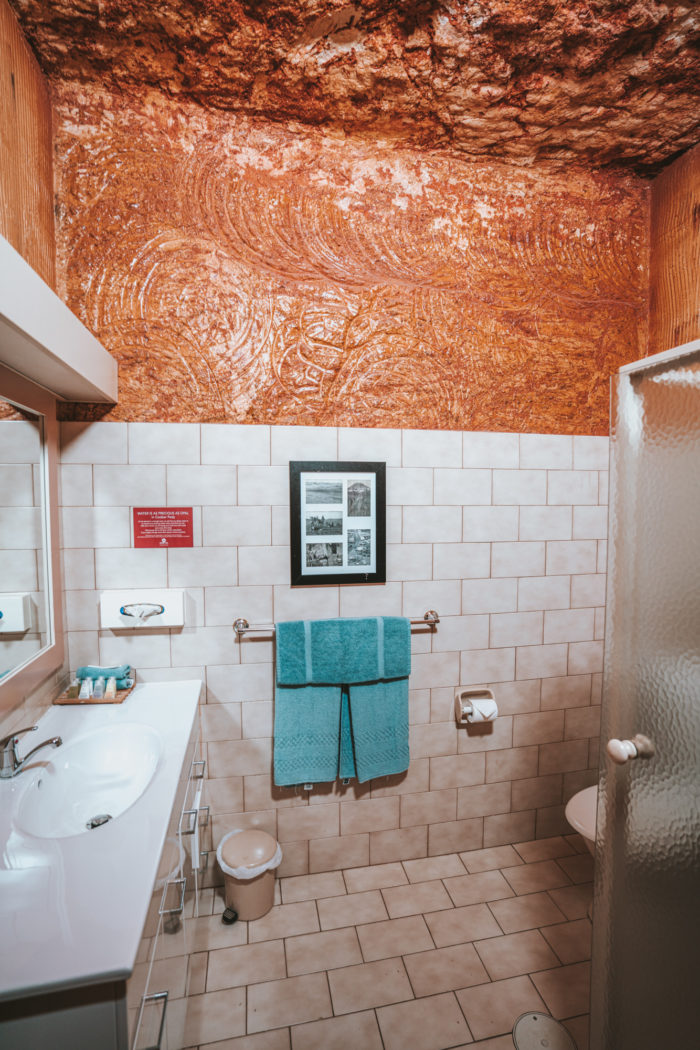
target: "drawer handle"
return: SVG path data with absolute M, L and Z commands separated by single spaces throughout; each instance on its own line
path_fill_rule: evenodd
M 186 878 L 182 878 L 174 880 L 167 883 L 165 888 L 164 899 L 167 894 L 168 887 L 173 886 L 180 886 L 180 902 L 176 907 L 167 909 L 162 906 L 159 910 L 159 915 L 164 916 L 169 916 L 178 915 L 182 913 L 184 909 L 184 901 L 186 889 Z
M 197 824 L 198 809 L 190 809 L 186 810 L 183 810 L 180 823 L 179 831 L 180 835 L 193 835 Z M 186 817 L 189 821 L 189 826 L 183 826 Z
M 206 760 L 203 759 L 199 760 L 193 760 L 190 773 L 191 778 L 200 780 L 204 778 L 206 769 Z M 197 773 L 195 772 L 195 768 L 199 766 L 201 767 L 201 772 Z
M 138 1050 L 161 1050 L 163 1043 L 164 1028 L 169 994 L 167 990 L 142 996 L 142 999 L 137 1028 L 138 1033 L 141 1027 L 144 1011 L 147 1005 L 153 1003 L 162 1003 L 162 1012 L 158 1029 L 157 1043 L 151 1043 L 148 1047 L 138 1048 Z

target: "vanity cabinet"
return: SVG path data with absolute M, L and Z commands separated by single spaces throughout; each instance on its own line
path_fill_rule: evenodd
M 201 833 L 208 823 L 208 807 L 201 805 L 206 763 L 200 756 L 199 734 L 195 729 L 190 740 L 170 819 L 169 827 L 148 909 L 134 971 L 127 984 L 129 1050 L 177 1050 L 184 1045 L 190 949 L 187 936 L 187 915 L 197 915 L 201 883 L 200 872 L 208 859 L 201 849 Z

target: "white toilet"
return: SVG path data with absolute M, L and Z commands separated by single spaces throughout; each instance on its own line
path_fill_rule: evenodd
M 593 785 L 578 792 L 570 799 L 565 808 L 565 816 L 570 824 L 583 838 L 590 853 L 594 855 L 595 847 L 597 799 L 598 789 L 597 785 Z

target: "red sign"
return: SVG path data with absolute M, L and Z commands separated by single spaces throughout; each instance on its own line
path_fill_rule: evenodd
M 133 507 L 134 548 L 156 548 L 193 547 L 193 512 L 191 507 L 167 508 L 163 507 L 143 508 Z

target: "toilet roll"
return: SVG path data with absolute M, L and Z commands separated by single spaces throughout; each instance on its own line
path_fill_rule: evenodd
M 467 722 L 471 724 L 490 721 L 494 721 L 498 714 L 498 709 L 495 700 L 490 698 L 479 698 L 471 700 L 472 711 L 467 716 Z

